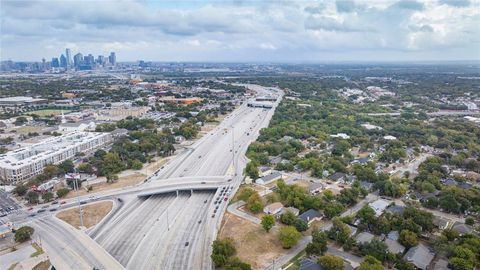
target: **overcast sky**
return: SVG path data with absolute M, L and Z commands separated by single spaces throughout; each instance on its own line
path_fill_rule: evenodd
M 449 60 L 480 60 L 480 0 L 441 0 L 423 1 L 371 0 L 343 1 L 148 1 L 10 1 L 0 0 L 1 24 L 1 60 L 40 61 L 44 56 L 48 61 L 53 57 L 59 57 L 68 46 L 74 54 L 78 52 L 107 55 L 111 51 L 117 52 L 117 61 L 133 61 L 141 59 L 154 61 L 267 62 L 382 61 Z

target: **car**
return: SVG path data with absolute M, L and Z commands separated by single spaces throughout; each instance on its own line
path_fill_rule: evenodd
M 199 160 L 202 156 L 200 155 L 198 156 Z
M 202 181 L 201 184 L 206 184 L 206 182 Z
M 37 214 L 33 213 L 28 216 L 30 217 L 35 217 L 36 215 Z
M 58 204 L 60 202 L 56 201 L 54 201 L 50 204 L 55 205 L 53 204 Z
M 0 213 L 0 217 L 4 217 L 8 215 L 6 214 L 8 213 L 2 212 Z
M 185 246 L 188 246 L 189 244 L 188 240 L 186 243 L 185 241 Z
M 46 209 L 41 209 L 37 210 L 37 213 L 41 213 L 46 211 Z
M 63 201 L 59 204 L 65 204 L 67 202 Z
M 81 201 L 80 204 L 83 205 L 87 203 L 86 201 Z
M 49 207 L 48 205 L 45 205 L 41 207 L 43 208 L 41 209 L 45 209 Z
M 30 211 L 33 210 L 33 207 L 30 207 L 26 210 Z
M 215 210 L 212 212 L 216 213 L 217 211 L 217 209 L 213 209 Z
M 48 211 L 53 212 L 57 210 L 57 208 L 52 208 Z
M 215 209 L 218 209 L 220 207 L 218 206 L 217 205 Z
M 198 224 L 201 224 L 202 222 L 202 220 L 200 220 L 199 219 Z
M 213 214 L 212 217 L 213 219 L 215 216 L 215 214 Z
M 225 196 L 224 201 L 227 201 L 228 199 L 228 197 L 226 197 Z
M 205 200 L 204 203 L 207 203 L 208 200 Z
M 233 179 L 229 179 L 228 182 L 231 182 L 232 180 Z

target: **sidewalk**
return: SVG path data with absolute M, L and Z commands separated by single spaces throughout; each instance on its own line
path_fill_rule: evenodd
M 249 214 L 238 209 L 239 208 L 245 205 L 246 203 L 242 201 L 238 201 L 238 202 L 233 203 L 228 206 L 227 211 L 239 217 L 250 221 L 256 224 L 261 224 L 261 220 L 258 218 Z

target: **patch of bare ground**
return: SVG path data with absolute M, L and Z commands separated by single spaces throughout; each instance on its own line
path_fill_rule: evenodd
M 95 225 L 99 222 L 112 210 L 113 204 L 111 201 L 105 201 L 92 204 L 84 205 L 81 207 L 83 211 L 83 222 L 85 227 L 89 228 Z M 62 211 L 57 214 L 56 217 L 62 220 L 76 228 L 80 228 L 80 219 L 78 207 Z

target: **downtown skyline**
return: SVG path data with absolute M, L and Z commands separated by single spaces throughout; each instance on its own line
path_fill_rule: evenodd
M 270 2 L 236 1 L 232 2 L 202 1 L 161 2 L 155 1 L 90 2 L 86 5 L 76 1 L 70 1 L 58 6 L 53 1 L 31 2 L 2 1 L 2 35 L 0 60 L 39 61 L 43 58 L 57 57 L 58 48 L 70 48 L 74 51 L 87 51 L 95 55 L 113 51 L 122 55 L 122 61 L 136 61 L 142 59 L 150 61 L 272 62 L 390 61 L 480 60 L 479 37 L 480 12 L 478 0 L 402 1 L 287 1 L 280 3 Z

